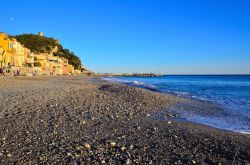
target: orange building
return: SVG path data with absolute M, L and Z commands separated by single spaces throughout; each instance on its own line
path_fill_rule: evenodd
M 66 58 L 62 57 L 61 56 L 62 62 L 62 74 L 67 75 L 69 74 L 69 67 L 68 64 L 69 66 L 68 61 Z

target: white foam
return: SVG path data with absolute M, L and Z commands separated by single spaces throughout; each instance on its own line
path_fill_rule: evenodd
M 138 81 L 133 81 L 132 80 L 133 84 L 138 85 L 144 85 L 146 83 Z
M 204 117 L 202 116 L 189 114 L 185 113 L 185 115 L 183 117 L 187 119 L 189 121 L 191 121 L 199 123 L 213 127 L 221 129 L 229 130 L 231 131 L 240 133 L 245 134 L 250 134 L 250 128 L 246 123 L 242 123 L 239 121 L 238 120 L 234 121 L 227 121 L 227 119 L 225 118 L 208 117 Z
M 125 80 L 117 78 L 109 77 L 111 78 L 102 78 L 102 80 L 111 81 L 115 82 L 128 84 L 131 85 L 140 86 L 151 89 L 156 89 L 156 87 L 154 85 L 145 83 L 145 82 L 134 80 Z
M 246 134 L 250 135 L 250 132 L 240 131 L 239 132 L 239 133 Z

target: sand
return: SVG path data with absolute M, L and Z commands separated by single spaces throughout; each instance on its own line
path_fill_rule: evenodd
M 139 89 L 119 84 L 109 82 L 101 81 L 97 78 L 91 78 L 80 76 L 42 76 L 38 77 L 0 77 L 0 164 L 221 164 L 250 164 L 250 135 L 243 134 L 217 129 L 194 123 L 176 120 L 172 116 L 172 112 L 167 110 L 171 106 L 181 103 L 184 99 L 169 95 L 164 95 L 143 89 Z M 155 120 L 152 116 L 161 111 L 166 120 Z

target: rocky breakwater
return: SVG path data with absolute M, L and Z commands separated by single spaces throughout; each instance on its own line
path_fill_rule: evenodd
M 122 74 L 122 76 L 131 77 L 159 77 L 164 75 L 153 73 L 134 73 L 132 74 Z
M 100 73 L 98 74 L 97 72 L 96 76 L 104 77 L 107 76 L 115 76 L 130 77 L 156 77 L 165 76 L 161 74 L 151 73 L 134 73 L 130 74 L 124 73 L 126 74 L 120 74 L 106 73 L 102 74 L 104 73 Z

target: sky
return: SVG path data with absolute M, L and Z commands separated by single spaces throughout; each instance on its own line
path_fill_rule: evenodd
M 151 72 L 169 74 L 250 74 L 250 0 L 104 0 L 15 0 L 9 1 L 5 0 L 1 2 L 0 23 L 0 31 L 13 35 L 27 33 L 37 34 L 41 30 L 45 36 L 57 38 L 64 47 L 68 48 L 77 54 L 85 66 L 92 71 L 102 73 L 132 73 L 136 72 L 140 73 Z

